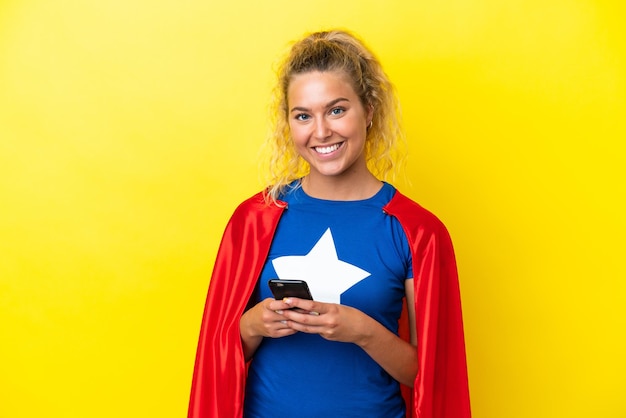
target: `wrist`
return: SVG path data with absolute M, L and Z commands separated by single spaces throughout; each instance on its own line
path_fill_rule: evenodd
M 245 340 L 247 339 L 254 338 L 255 336 L 253 331 L 253 327 L 250 325 L 248 311 L 244 313 L 240 319 L 240 332 L 241 338 Z
M 356 333 L 357 339 L 354 343 L 365 350 L 368 347 L 375 341 L 377 328 L 380 324 L 367 315 L 362 313 L 363 317 L 359 322 L 359 326 Z

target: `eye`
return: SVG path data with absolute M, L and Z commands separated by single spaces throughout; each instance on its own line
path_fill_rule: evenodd
M 302 113 L 295 115 L 294 119 L 298 120 L 299 121 L 305 121 L 309 119 L 310 117 L 309 115 Z
M 336 116 L 340 115 L 345 112 L 345 108 L 340 107 L 336 107 L 331 109 L 330 112 L 331 115 Z

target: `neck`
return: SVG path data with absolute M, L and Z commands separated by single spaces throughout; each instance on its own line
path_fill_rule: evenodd
M 375 195 L 382 188 L 382 182 L 368 171 L 367 175 L 357 178 L 353 178 L 338 176 L 317 176 L 309 174 L 303 178 L 302 183 L 303 190 L 311 197 L 328 200 L 346 201 L 361 200 L 367 199 Z

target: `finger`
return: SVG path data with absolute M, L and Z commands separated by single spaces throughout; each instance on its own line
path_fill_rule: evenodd
M 266 305 L 265 303 L 265 305 L 266 309 L 274 311 L 280 311 L 291 308 L 291 305 L 290 305 L 286 303 L 282 300 L 277 300 L 269 298 L 268 297 Z
M 322 307 L 321 303 L 306 299 L 302 299 L 293 297 L 283 299 L 284 302 L 291 307 L 295 308 L 299 308 L 300 311 L 307 311 L 308 314 L 319 316 L 321 312 Z
M 307 329 L 306 332 L 315 332 L 312 328 L 318 328 L 324 324 L 324 319 L 320 318 L 319 314 L 315 313 L 314 314 L 310 311 L 302 310 L 298 311 L 299 307 L 295 309 L 287 310 L 284 311 L 283 316 L 287 321 L 287 323 L 290 327 L 301 331 L 303 326 L 311 327 L 311 329 Z
M 314 311 L 308 311 L 301 308 L 297 308 L 296 307 L 289 309 L 291 311 L 306 314 L 319 316 L 319 313 Z
M 301 322 L 297 319 L 293 319 L 288 321 L 287 323 L 291 329 L 295 332 L 297 331 L 312 334 L 320 334 L 323 330 L 323 326 L 309 323 L 311 322 Z M 308 318 L 312 318 L 309 314 L 296 314 L 302 317 Z
M 270 337 L 275 338 L 279 338 L 295 334 L 298 331 L 287 326 L 283 326 L 282 328 L 278 328 L 273 330 L 269 335 Z

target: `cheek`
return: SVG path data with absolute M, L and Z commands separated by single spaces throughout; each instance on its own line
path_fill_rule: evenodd
M 306 137 L 305 130 L 300 126 L 295 125 L 291 126 L 290 124 L 290 131 L 292 140 L 296 146 L 302 145 L 306 140 Z
M 341 125 L 337 127 L 337 132 L 341 133 L 344 137 L 356 137 L 363 136 L 366 132 L 366 128 L 364 123 L 359 119 L 355 119 L 349 120 L 344 121 Z

